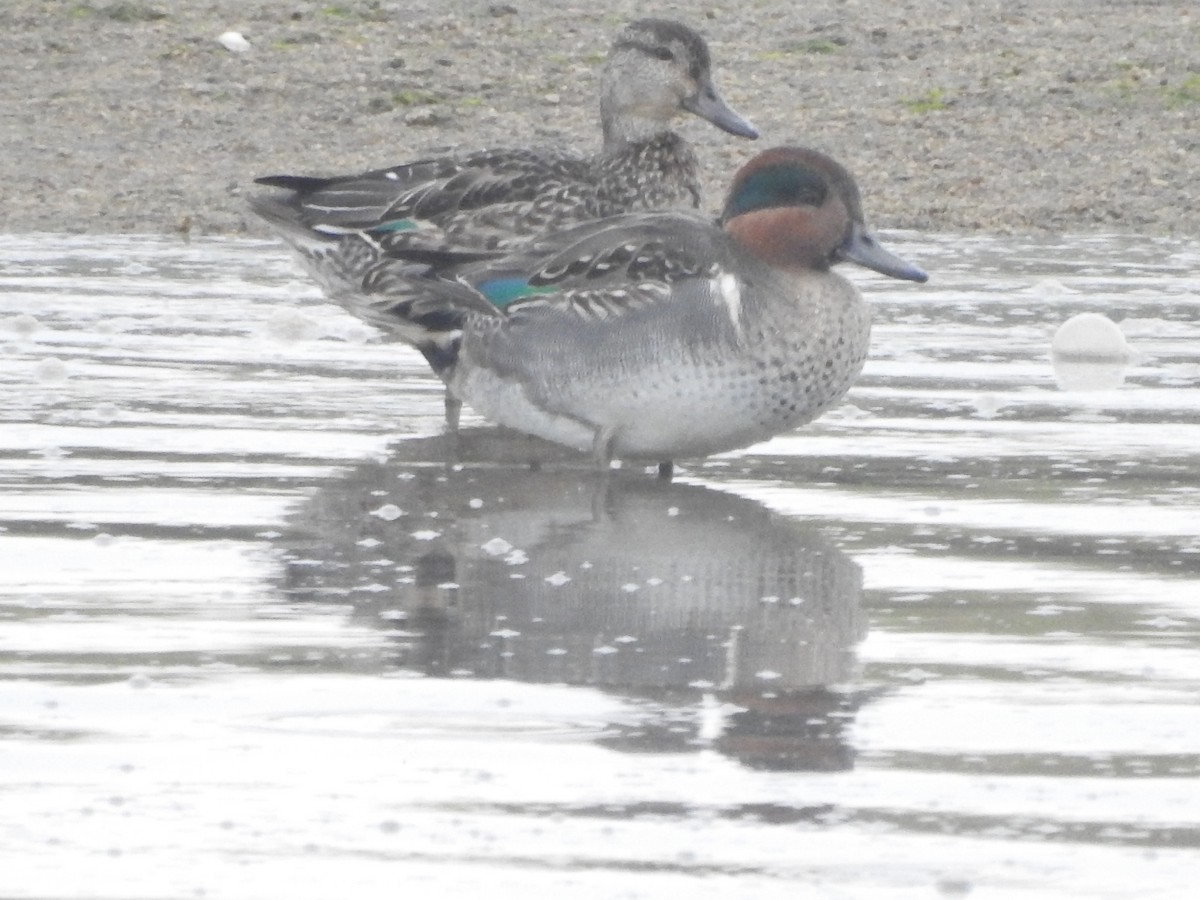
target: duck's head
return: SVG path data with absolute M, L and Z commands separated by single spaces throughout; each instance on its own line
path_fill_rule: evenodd
M 756 139 L 758 133 L 755 127 L 725 103 L 713 84 L 709 51 L 704 39 L 689 27 L 674 21 L 649 18 L 632 22 L 619 33 L 612 44 L 602 76 L 601 97 L 601 114 L 606 146 L 648 139 L 666 130 L 669 122 L 681 111 L 690 112 L 735 135 Z
M 719 223 L 745 251 L 777 268 L 789 270 L 825 270 L 840 261 L 851 261 L 891 277 L 918 282 L 927 281 L 927 274 L 882 247 L 864 224 L 859 191 L 851 174 L 829 156 L 809 148 L 777 147 L 757 155 L 736 172 Z

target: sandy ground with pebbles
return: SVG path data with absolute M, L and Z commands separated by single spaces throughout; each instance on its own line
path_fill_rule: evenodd
M 861 181 L 869 219 L 877 226 L 943 232 L 1114 231 L 1200 236 L 1200 10 L 1191 2 L 876 0 L 756 0 L 650 4 L 617 0 L 591 5 L 479 0 L 3 0 L 0 17 L 0 231 L 266 233 L 244 206 L 253 176 L 279 172 L 329 174 L 401 162 L 436 147 L 563 143 L 590 150 L 598 143 L 597 76 L 608 42 L 622 22 L 647 14 L 683 19 L 708 36 L 719 88 L 764 134 L 758 143 L 737 140 L 693 119 L 680 125 L 702 154 L 713 209 L 732 170 L 763 146 L 800 142 L 823 148 L 845 162 Z M 240 31 L 252 45 L 246 53 L 227 50 L 216 39 L 228 30 Z

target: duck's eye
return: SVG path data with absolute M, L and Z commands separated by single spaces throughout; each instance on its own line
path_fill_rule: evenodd
M 675 57 L 673 50 L 665 46 L 654 47 L 652 53 L 657 59 L 665 61 L 674 61 Z

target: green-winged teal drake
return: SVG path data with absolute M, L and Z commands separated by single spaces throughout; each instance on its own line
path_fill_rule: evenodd
M 346 309 L 420 349 L 453 395 L 496 423 L 592 453 L 601 465 L 614 458 L 670 462 L 744 447 L 810 421 L 838 402 L 856 380 L 867 354 L 870 329 L 869 307 L 855 287 L 830 268 L 841 261 L 854 262 L 895 278 L 924 282 L 925 273 L 881 247 L 865 225 L 854 178 L 832 158 L 809 148 L 779 147 L 759 154 L 737 172 L 717 223 L 688 211 L 627 213 L 585 223 L 535 239 L 519 249 L 414 275 L 416 259 L 383 258 L 361 278 L 356 290 L 339 300 Z

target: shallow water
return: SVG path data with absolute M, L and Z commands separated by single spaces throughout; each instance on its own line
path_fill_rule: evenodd
M 685 466 L 671 486 L 629 469 L 600 484 L 583 461 L 560 454 L 529 470 L 530 446 L 472 422 L 456 467 L 445 465 L 440 389 L 415 353 L 384 343 L 320 298 L 272 242 L 28 236 L 0 238 L 0 869 L 0 897 L 524 896 L 551 889 L 584 898 L 631 897 L 1193 897 L 1200 864 L 1200 249 L 1188 242 L 1102 237 L 1048 241 L 892 235 L 894 246 L 934 275 L 926 287 L 855 274 L 877 310 L 872 359 L 846 404 L 816 424 L 749 450 Z M 1128 365 L 1053 366 L 1048 347 L 1058 324 L 1087 310 L 1118 320 L 1134 354 Z

